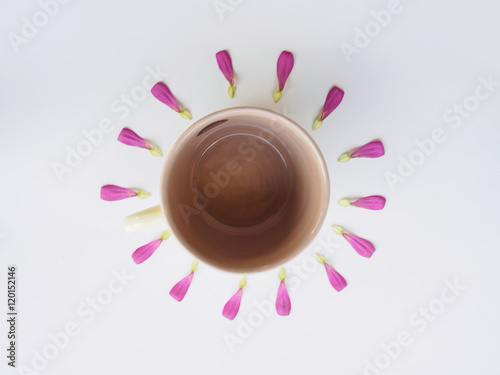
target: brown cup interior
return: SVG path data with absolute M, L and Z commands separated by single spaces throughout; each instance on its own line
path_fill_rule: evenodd
M 181 243 L 197 258 L 217 268 L 234 272 L 255 272 L 279 266 L 297 254 L 311 242 L 322 224 L 329 203 L 329 182 L 325 163 L 315 144 L 305 131 L 292 121 L 274 112 L 253 108 L 233 108 L 212 114 L 197 122 L 184 133 L 171 150 L 164 167 L 161 186 L 162 208 L 174 233 Z

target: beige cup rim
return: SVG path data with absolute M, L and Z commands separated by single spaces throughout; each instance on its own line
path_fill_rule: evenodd
M 212 113 L 198 120 L 182 133 L 171 148 L 167 156 L 163 166 L 160 178 L 160 204 L 162 213 L 171 229 L 172 233 L 186 250 L 191 253 L 190 246 L 182 239 L 176 236 L 177 227 L 166 212 L 164 191 L 163 187 L 167 180 L 166 175 L 169 168 L 174 151 L 194 132 L 199 132 L 199 129 L 213 122 L 215 118 L 226 117 L 245 114 L 250 115 L 260 114 L 269 117 L 276 117 L 292 126 L 303 138 L 308 144 L 314 152 L 321 168 L 323 180 L 318 182 L 324 184 L 325 194 L 324 205 L 317 224 L 311 232 L 309 239 L 302 247 L 299 251 L 293 253 L 281 259 L 279 263 L 283 264 L 298 256 L 306 248 L 310 245 L 319 232 L 324 222 L 328 210 L 330 197 L 330 185 L 328 172 L 326 164 L 321 152 L 312 138 L 302 127 L 292 120 L 274 111 L 255 107 L 242 106 L 223 109 Z M 200 257 L 199 260 L 206 262 L 210 267 L 227 272 L 233 272 L 225 268 L 219 267 Z M 245 273 L 254 273 L 262 271 L 260 268 L 252 271 L 248 271 Z

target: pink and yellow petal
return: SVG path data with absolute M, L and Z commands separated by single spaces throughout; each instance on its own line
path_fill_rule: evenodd
M 372 243 L 367 240 L 351 234 L 344 233 L 343 228 L 337 225 L 332 225 L 331 227 L 334 232 L 338 235 L 342 235 L 354 249 L 358 254 L 364 257 L 369 258 L 374 254 L 375 248 Z
M 182 301 L 186 294 L 191 284 L 194 274 L 198 267 L 198 262 L 194 259 L 191 266 L 191 270 L 190 274 L 177 283 L 171 290 L 169 294 L 176 300 L 179 302 Z
M 350 154 L 350 158 L 360 158 L 358 157 L 367 158 L 378 158 L 384 155 L 385 151 L 382 142 L 378 141 L 374 141 L 364 145 L 360 147 L 354 151 Z
M 323 264 L 325 268 L 330 284 L 338 291 L 340 291 L 345 288 L 347 284 L 344 278 L 331 266 L 327 263 L 325 257 L 319 253 L 315 253 L 315 256 L 319 263 Z
M 279 316 L 287 316 L 290 314 L 291 308 L 291 303 L 289 295 L 284 281 L 281 281 L 279 287 L 276 302 L 276 310 Z
M 191 272 L 188 276 L 184 278 L 176 284 L 174 286 L 171 290 L 169 294 L 176 300 L 179 302 L 182 301 L 186 294 L 191 284 L 193 276 L 194 276 L 194 272 Z
M 273 100 L 277 103 L 281 99 L 283 90 L 294 65 L 294 61 L 293 54 L 287 51 L 283 51 L 280 55 L 278 59 L 277 65 L 277 69 L 278 85 L 279 87 L 277 91 L 273 96 Z
M 233 320 L 236 316 L 238 314 L 241 302 L 242 296 L 242 292 L 247 283 L 247 277 L 243 276 L 239 283 L 239 288 L 237 292 L 231 297 L 225 305 L 223 309 L 222 315 L 228 319 Z
M 101 199 L 108 201 L 114 201 L 121 200 L 137 196 L 138 193 L 130 189 L 129 189 L 114 185 L 106 185 L 101 187 Z
M 162 242 L 164 240 L 160 239 L 157 239 L 145 245 L 140 247 L 136 250 L 134 252 L 132 255 L 133 260 L 136 264 L 140 264 L 147 260 L 155 252 Z
M 233 320 L 236 316 L 238 314 L 241 302 L 242 294 L 242 288 L 240 288 L 229 300 L 225 305 L 223 309 L 222 315 L 228 319 Z
M 326 263 L 324 263 L 328 278 L 330 283 L 335 290 L 340 291 L 346 287 L 347 286 L 347 282 L 345 280 L 333 267 Z
M 178 104 L 176 99 L 168 87 L 162 82 L 158 82 L 152 87 L 151 91 L 154 97 L 167 106 L 173 110 L 179 113 L 181 117 L 188 120 L 192 120 L 191 114 L 186 110 L 181 110 Z
M 323 125 L 323 121 L 339 106 L 343 99 L 344 95 L 344 91 L 337 87 L 333 87 L 329 92 L 325 101 L 320 118 L 316 119 L 313 125 L 313 130 L 317 130 Z
M 151 149 L 151 146 L 141 137 L 138 134 L 131 130 L 127 128 L 123 128 L 120 133 L 118 137 L 118 141 L 122 143 L 130 146 L 143 148 L 147 149 Z
M 337 87 L 333 87 L 329 92 L 326 99 L 320 118 L 320 120 L 324 120 L 339 106 L 343 99 L 344 95 L 344 91 L 341 89 Z
M 228 89 L 228 96 L 233 99 L 235 94 L 234 77 L 234 73 L 231 59 L 228 52 L 224 50 L 217 53 L 216 58 L 219 68 L 230 85 Z
M 133 260 L 136 264 L 140 264 L 147 260 L 156 251 L 163 241 L 168 239 L 171 235 L 170 229 L 162 232 L 162 233 L 160 238 L 138 248 L 132 255 Z
M 350 203 L 351 206 L 372 210 L 381 210 L 385 207 L 386 201 L 385 197 L 379 196 L 368 196 L 356 200 Z
M 372 210 L 381 210 L 385 207 L 386 199 L 380 196 L 368 196 L 366 197 L 360 198 L 356 200 L 352 201 L 346 198 L 339 200 L 338 203 L 340 206 L 345 207 L 352 206 Z

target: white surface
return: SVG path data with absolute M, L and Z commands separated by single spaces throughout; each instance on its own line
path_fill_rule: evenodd
M 78 324 L 79 333 L 39 374 L 197 374 L 314 373 L 365 374 L 366 360 L 385 365 L 382 346 L 407 331 L 411 342 L 382 374 L 447 374 L 496 373 L 498 344 L 498 226 L 500 87 L 456 130 L 442 118 L 449 109 L 474 94 L 480 75 L 500 81 L 498 1 L 401 1 L 403 10 L 349 63 L 338 45 L 353 42 L 356 27 L 363 28 L 373 18 L 369 11 L 387 9 L 388 1 L 252 1 L 220 0 L 230 6 L 221 21 L 211 1 L 73 1 L 63 7 L 46 25 L 15 54 L 7 36 L 9 32 L 20 34 L 24 16 L 30 19 L 41 7 L 35 2 L 7 2 L 0 13 L 1 34 L 0 145 L 2 187 L 0 195 L 0 285 L 6 285 L 6 264 L 18 264 L 19 288 L 18 364 L 31 367 L 34 351 L 40 351 L 50 343 L 49 334 L 61 331 L 70 321 Z M 222 306 L 235 291 L 240 276 L 218 272 L 201 264 L 186 299 L 180 304 L 167 295 L 172 285 L 188 273 L 192 258 L 171 238 L 147 262 L 137 267 L 130 258 L 134 249 L 159 236 L 162 226 L 132 234 L 124 233 L 121 222 L 126 215 L 158 203 L 158 178 L 163 161 L 145 151 L 124 146 L 115 140 L 120 128 L 128 126 L 160 146 L 165 155 L 175 140 L 190 124 L 149 95 L 127 114 L 112 112 L 112 103 L 132 91 L 155 66 L 169 75 L 164 80 L 195 119 L 222 108 L 245 105 L 276 109 L 291 117 L 311 133 L 326 157 L 331 177 L 332 201 L 320 240 L 334 245 L 314 245 L 285 267 L 292 276 L 294 265 L 313 267 L 308 259 L 319 249 L 350 283 L 342 293 L 334 292 L 320 266 L 289 283 L 293 308 L 287 319 L 273 313 L 230 351 L 223 334 L 237 335 L 238 328 L 249 316 L 258 319 L 254 302 L 265 300 L 278 286 L 277 270 L 249 277 L 238 320 L 231 322 L 221 317 Z M 115 128 L 60 183 L 50 165 L 65 161 L 67 146 L 74 148 L 84 139 L 82 131 L 96 129 L 103 118 L 109 118 Z M 443 128 L 447 138 L 392 192 L 383 174 L 397 172 L 401 157 L 407 159 L 417 148 L 415 141 L 430 137 L 434 129 Z M 122 268 L 135 278 L 89 323 L 81 305 L 101 292 Z M 441 307 L 435 300 L 454 278 L 467 288 L 426 328 L 415 316 L 423 306 Z M 372 241 L 378 249 L 371 260 L 359 257 L 342 239 L 331 234 L 329 224 L 337 224 Z M 293 51 L 296 62 L 280 104 L 274 105 L 271 94 L 276 90 L 275 63 L 282 49 Z M 107 183 L 143 188 L 154 194 L 148 200 L 100 201 L 99 188 Z M 338 155 L 374 139 L 382 139 L 387 150 L 384 158 L 337 163 Z M 346 90 L 345 100 L 319 131 L 312 133 L 311 126 L 333 84 Z M 381 213 L 337 206 L 338 198 L 382 193 L 389 201 Z M 227 84 L 216 65 L 214 53 L 228 48 L 237 74 L 236 99 L 227 98 Z M 7 345 L 5 317 L 1 314 L 0 347 Z M 1 357 L 1 373 L 15 373 Z M 4 291 L 0 303 L 7 304 Z

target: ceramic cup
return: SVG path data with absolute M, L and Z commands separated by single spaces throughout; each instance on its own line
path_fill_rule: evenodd
M 165 162 L 160 181 L 161 205 L 132 215 L 125 219 L 125 230 L 134 231 L 166 220 L 179 242 L 198 259 L 220 269 L 233 272 L 256 272 L 279 266 L 301 252 L 316 236 L 324 220 L 329 202 L 329 181 L 327 169 L 322 155 L 311 137 L 298 125 L 289 119 L 272 111 L 247 107 L 241 107 L 223 110 L 206 116 L 188 128 L 173 146 Z

